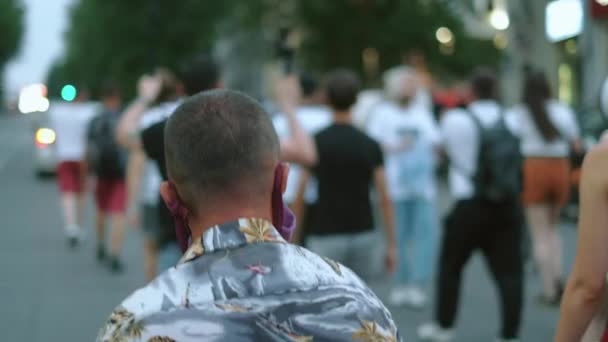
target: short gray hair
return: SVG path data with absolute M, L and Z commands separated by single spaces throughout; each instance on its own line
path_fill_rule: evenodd
M 411 79 L 411 82 L 419 83 L 415 72 L 413 68 L 406 66 L 398 66 L 390 69 L 384 72 L 383 76 L 384 88 L 385 96 L 392 100 L 397 100 L 401 94 L 403 83 L 406 79 Z
M 240 92 L 228 90 L 212 90 L 192 96 L 179 106 L 168 121 L 165 130 L 165 149 L 168 174 L 170 178 L 177 186 L 188 205 L 194 208 L 201 195 L 212 196 L 225 191 L 238 191 L 243 185 L 254 192 L 272 186 L 265 183 L 272 182 L 272 177 L 265 177 L 278 161 L 280 148 L 278 138 L 268 115 L 257 101 Z

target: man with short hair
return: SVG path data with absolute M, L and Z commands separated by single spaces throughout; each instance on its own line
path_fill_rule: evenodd
M 282 148 L 267 114 L 256 101 L 243 94 L 227 90 L 213 90 L 191 97 L 180 106 L 167 122 L 165 132 L 165 145 L 168 180 L 161 187 L 162 197 L 170 208 L 179 230 L 189 236 L 189 246 L 179 264 L 164 273 L 149 285 L 131 295 L 112 314 L 100 333 L 97 341 L 203 341 L 207 340 L 240 341 L 292 340 L 307 341 L 319 339 L 335 341 L 374 340 L 399 341 L 399 335 L 389 312 L 352 271 L 334 261 L 320 257 L 303 248 L 288 243 L 292 219 L 282 203 L 281 195 L 285 188 L 288 166 L 280 162 Z
M 483 143 L 488 131 L 504 120 L 502 110 L 497 101 L 498 84 L 493 71 L 481 68 L 474 73 L 471 82 L 473 93 L 475 99 L 466 110 L 454 109 L 446 112 L 440 124 L 447 155 L 450 161 L 449 180 L 450 192 L 456 202 L 446 219 L 440 252 L 436 294 L 435 323 L 422 325 L 418 332 L 420 339 L 427 341 L 442 342 L 451 341 L 460 297 L 461 280 L 464 267 L 474 252 L 479 250 L 483 255 L 499 291 L 502 325 L 497 341 L 516 341 L 518 337 L 523 303 L 523 278 L 522 233 L 523 215 L 520 199 L 520 189 L 516 189 L 513 196 L 499 200 L 492 200 L 484 194 L 483 184 L 477 181 L 488 175 L 479 175 L 478 171 L 488 171 L 482 164 Z M 512 134 L 514 126 L 507 121 L 503 123 Z M 503 170 L 505 178 L 508 170 Z M 513 166 L 518 161 L 512 160 Z
M 374 108 L 374 114 L 369 126 L 368 133 L 381 144 L 386 157 L 386 170 L 389 193 L 393 202 L 398 243 L 401 253 L 396 275 L 396 286 L 392 289 L 389 299 L 391 305 L 406 305 L 418 309 L 422 308 L 427 302 L 427 290 L 434 274 L 435 258 L 438 233 L 437 211 L 435 204 L 437 190 L 435 178 L 436 154 L 441 142 L 440 132 L 432 115 L 425 107 L 417 104 L 415 100 L 420 90 L 419 80 L 414 70 L 408 67 L 399 66 L 388 70 L 384 75 L 384 85 L 386 100 Z
M 95 201 L 97 210 L 96 214 L 97 258 L 99 262 L 106 261 L 106 224 L 109 219 L 111 226 L 110 253 L 108 261 L 110 270 L 115 273 L 120 273 L 123 269 L 123 264 L 120 257 L 124 237 L 126 221 L 126 201 L 127 197 L 125 180 L 126 174 L 127 152 L 115 142 L 115 128 L 120 118 L 122 107 L 122 101 L 119 90 L 116 85 L 108 82 L 102 87 L 102 94 L 103 110 L 89 123 L 87 149 L 89 168 L 96 177 Z
M 83 238 L 82 228 L 86 199 L 87 171 L 85 158 L 87 139 L 87 128 L 90 121 L 99 110 L 99 106 L 88 101 L 88 93 L 87 89 L 81 89 L 73 103 L 65 102 L 57 102 L 52 104 L 49 111 L 50 123 L 57 135 L 56 150 L 59 163 L 57 167 L 57 179 L 61 196 L 61 204 L 68 244 L 70 248 L 76 247 Z
M 306 73 L 300 73 L 298 77 L 299 87 L 301 90 L 301 98 L 295 114 L 301 127 L 307 133 L 313 135 L 330 125 L 332 120 L 331 113 L 328 107 L 323 104 L 323 92 L 317 80 L 312 76 Z M 294 163 L 290 165 L 290 172 L 284 197 L 284 199 L 300 220 L 299 228 L 294 237 L 294 243 L 301 244 L 304 240 L 306 226 L 310 224 L 310 219 L 315 208 L 318 196 L 317 192 L 316 179 L 310 179 L 304 198 L 300 201 L 296 201 L 302 166 Z M 284 138 L 290 136 L 289 125 L 286 115 L 278 114 L 273 119 L 273 124 L 280 138 Z
M 395 229 L 393 222 L 393 211 L 386 184 L 383 153 L 379 144 L 352 124 L 351 109 L 355 102 L 360 88 L 360 81 L 354 73 L 348 70 L 337 70 L 328 75 L 326 85 L 326 95 L 328 103 L 333 112 L 333 123 L 315 135 L 318 160 L 311 168 L 310 174 L 318 179 L 318 201 L 307 231 L 307 245 L 313 252 L 336 260 L 351 268 L 361 277 L 367 281 L 377 275 L 376 252 L 380 250 L 374 224 L 370 191 L 373 186 L 378 194 L 385 228 L 386 242 L 386 265 L 389 271 L 393 271 L 396 261 Z M 304 174 L 299 196 L 303 196 L 304 186 L 309 176 Z

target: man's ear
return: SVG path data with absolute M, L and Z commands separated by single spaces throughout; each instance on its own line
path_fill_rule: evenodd
M 160 188 L 160 192 L 161 196 L 168 207 L 171 207 L 171 204 L 179 201 L 179 198 L 174 187 L 167 181 L 165 181 L 161 183 Z

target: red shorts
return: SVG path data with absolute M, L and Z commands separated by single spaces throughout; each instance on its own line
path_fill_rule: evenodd
M 77 161 L 64 161 L 58 164 L 57 171 L 57 177 L 60 190 L 63 193 L 83 193 L 85 189 L 85 177 L 83 168 L 81 162 Z
M 97 207 L 99 210 L 105 213 L 124 213 L 126 210 L 126 183 L 124 179 L 98 179 L 97 182 L 95 196 Z

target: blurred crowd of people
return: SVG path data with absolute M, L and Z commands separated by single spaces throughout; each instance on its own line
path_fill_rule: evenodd
M 419 310 L 428 304 L 431 293 L 427 291 L 435 280 L 433 322 L 419 327 L 418 336 L 425 341 L 452 341 L 464 268 L 474 251 L 482 252 L 498 289 L 502 325 L 498 335 L 499 341 L 514 341 L 518 338 L 524 298 L 524 246 L 528 233 L 543 290 L 537 299 L 541 305 L 559 306 L 565 285 L 558 225 L 562 209 L 572 195 L 572 156 L 584 153 L 575 113 L 552 95 L 547 78 L 540 72 L 529 72 L 522 87 L 521 103 L 509 109 L 499 103 L 499 81 L 492 69 L 480 68 L 472 74 L 469 82 L 458 82 L 450 92 L 434 90 L 432 77 L 416 58 L 407 65 L 395 66 L 384 73 L 382 90 L 362 90 L 361 81 L 353 71 L 339 69 L 319 78 L 305 72 L 277 81 L 275 99 L 277 113 L 272 113 L 274 128 L 281 141 L 281 159 L 292 162 L 283 198 L 299 220 L 292 242 L 348 267 L 366 282 L 383 277 L 381 259 L 388 273 L 395 273 L 388 303 L 393 306 L 405 305 Z M 117 273 L 124 269 L 121 251 L 126 225 L 141 229 L 144 236 L 145 273 L 148 281 L 178 263 L 187 240 L 174 225 L 176 212 L 163 203 L 159 190 L 162 181 L 168 181 L 164 138 L 168 119 L 184 99 L 201 92 L 223 87 L 219 64 L 203 55 L 176 72 L 162 69 L 139 79 L 137 99 L 125 107 L 116 86 L 108 82 L 102 89 L 100 106 L 86 105 L 85 93 L 77 100 L 81 106 L 52 108 L 60 160 L 58 178 L 69 246 L 79 246 L 84 225 L 83 208 L 89 173 L 95 175 L 97 258 Z M 438 206 L 442 166 L 447 166 L 448 191 L 453 203 L 443 221 Z M 111 221 L 110 248 L 106 248 L 106 221 Z M 379 235 L 379 227 L 383 227 L 384 239 Z

